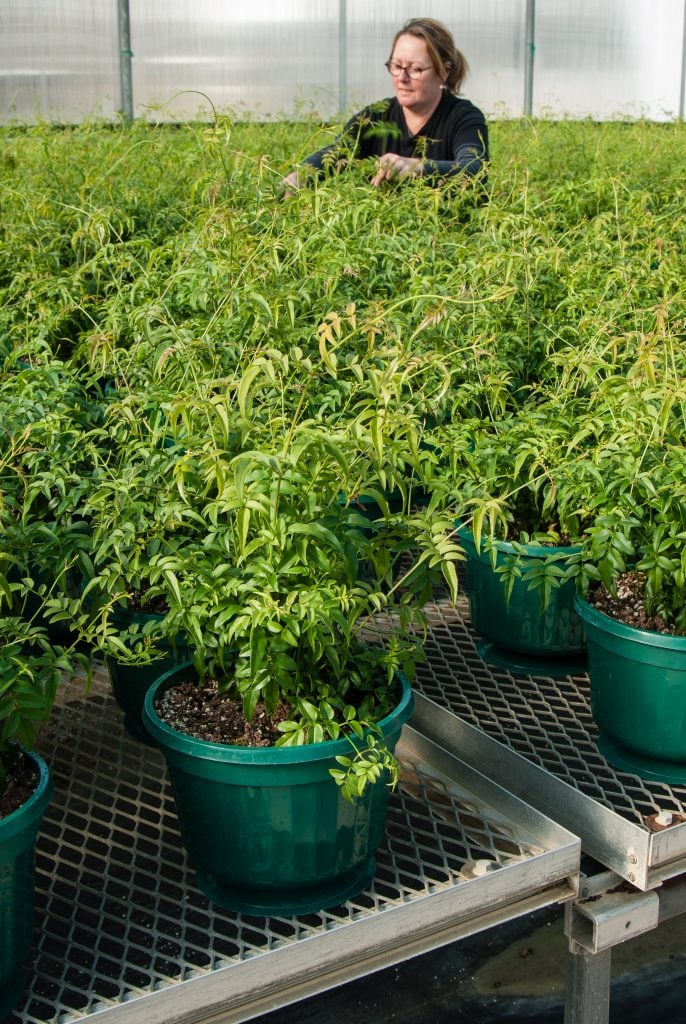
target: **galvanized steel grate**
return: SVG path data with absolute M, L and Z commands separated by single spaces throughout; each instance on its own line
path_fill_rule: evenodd
M 195 887 L 191 868 L 187 865 L 162 755 L 127 736 L 122 727 L 122 713 L 109 695 L 106 672 L 96 668 L 94 685 L 86 699 L 78 682 L 65 687 L 63 700 L 41 738 L 40 749 L 51 767 L 56 790 L 38 841 L 35 954 L 27 970 L 27 1003 L 7 1020 L 23 1024 L 48 1021 L 65 1024 L 196 978 L 371 917 L 388 908 L 423 900 L 427 894 L 456 889 L 469 879 L 472 864 L 502 867 L 538 856 L 542 851 L 535 839 L 425 763 L 403 763 L 403 783 L 392 798 L 386 842 L 378 852 L 378 871 L 371 887 L 355 899 L 328 912 L 295 918 L 238 917 L 215 909 Z
M 454 608 L 447 599 L 434 601 L 429 608 L 430 629 L 426 644 L 427 663 L 418 667 L 417 688 L 429 698 L 580 792 L 632 822 L 645 828 L 644 817 L 663 809 L 680 814 L 686 813 L 686 787 L 646 781 L 615 769 L 598 750 L 595 740 L 597 732 L 590 710 L 587 675 L 583 674 L 556 678 L 514 674 L 504 668 L 485 663 L 478 652 L 471 626 L 467 599 L 463 594 Z

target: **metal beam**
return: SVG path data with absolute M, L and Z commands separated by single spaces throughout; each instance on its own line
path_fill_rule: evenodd
M 579 900 L 568 915 L 567 933 L 573 946 L 577 946 L 587 952 L 596 954 L 655 928 L 659 922 L 660 901 L 657 892 L 620 891 L 608 892 L 589 901 Z
M 525 19 L 525 80 L 524 115 L 531 118 L 533 111 L 533 91 L 535 44 L 535 0 L 527 0 Z
M 338 45 L 338 61 L 339 65 L 338 82 L 338 99 L 339 115 L 346 112 L 348 101 L 348 77 L 347 72 L 348 50 L 348 43 L 347 4 L 346 0 L 339 0 L 339 22 Z
M 609 1017 L 611 974 L 611 952 L 615 946 L 656 928 L 665 921 L 686 913 L 686 879 L 682 877 L 672 879 L 653 891 L 643 892 L 627 889 L 625 883 L 610 871 L 584 880 L 581 885 L 582 898 L 567 905 L 565 909 L 565 932 L 569 941 L 566 963 L 566 991 L 564 1024 L 607 1024 Z
M 609 1018 L 611 975 L 611 948 L 595 954 L 589 953 L 573 944 L 567 954 L 564 1024 L 607 1024 Z
M 565 920 L 565 931 L 571 945 L 593 954 L 631 939 L 658 926 L 663 922 L 686 913 L 686 877 L 682 875 L 668 880 L 648 893 L 630 888 L 614 872 L 603 873 L 583 879 L 580 885 L 580 897 L 568 905 Z
M 120 79 L 120 112 L 126 120 L 133 120 L 132 58 L 130 24 L 129 0 L 117 0 L 118 16 L 119 59 Z

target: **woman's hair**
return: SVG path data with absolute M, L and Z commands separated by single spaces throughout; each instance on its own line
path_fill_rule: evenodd
M 391 57 L 398 40 L 402 35 L 413 35 L 424 40 L 433 66 L 437 74 L 441 76 L 447 71 L 445 86 L 452 93 L 458 94 L 463 82 L 469 72 L 469 68 L 465 57 L 456 47 L 452 34 L 441 22 L 430 18 L 414 18 L 407 21 L 394 37 L 391 49 Z

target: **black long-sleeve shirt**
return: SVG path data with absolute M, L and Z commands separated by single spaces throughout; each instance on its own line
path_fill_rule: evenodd
M 402 108 L 396 98 L 390 98 L 369 106 L 352 117 L 334 143 L 308 156 L 303 162 L 319 170 L 325 169 L 330 160 L 334 164 L 347 157 L 358 159 L 382 156 L 389 152 L 408 157 L 417 157 L 423 161 L 423 175 L 432 178 L 444 178 L 460 173 L 476 175 L 488 159 L 488 131 L 483 113 L 468 100 L 444 91 L 437 107 L 427 122 L 415 136 L 409 133 Z

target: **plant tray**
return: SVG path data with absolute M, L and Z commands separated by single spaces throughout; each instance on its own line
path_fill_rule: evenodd
M 417 688 L 426 697 L 455 714 L 453 740 L 467 761 L 482 764 L 492 779 L 528 801 L 581 838 L 583 851 L 642 891 L 653 887 L 666 879 L 686 874 L 686 791 L 684 787 L 640 778 L 609 763 L 598 745 L 598 732 L 591 713 L 588 680 L 584 671 L 567 674 L 524 673 L 484 662 L 479 653 L 479 639 L 472 629 L 467 598 L 462 594 L 456 608 L 439 598 L 430 605 L 430 625 L 426 646 L 427 661 L 418 668 Z M 667 828 L 656 827 L 655 818 L 661 812 L 671 813 L 673 823 Z
M 262 918 L 234 915 L 215 909 L 195 886 L 181 841 L 173 801 L 160 752 L 133 740 L 123 729 L 122 714 L 109 694 L 106 672 L 96 667 L 94 684 L 85 699 L 78 685 L 68 684 L 39 745 L 52 770 L 56 792 L 45 818 L 37 849 L 36 929 L 25 1000 L 8 1021 L 64 1024 L 97 1015 L 98 1020 L 146 1022 L 222 1020 L 223 1024 L 242 1021 L 542 907 L 572 899 L 578 887 L 580 848 L 578 839 L 462 762 L 450 738 L 453 715 L 418 696 L 417 710 L 399 748 L 404 780 L 392 797 L 387 838 L 378 853 L 377 875 L 367 891 L 337 908 L 308 916 Z M 439 745 L 432 737 L 437 728 L 444 738 Z

